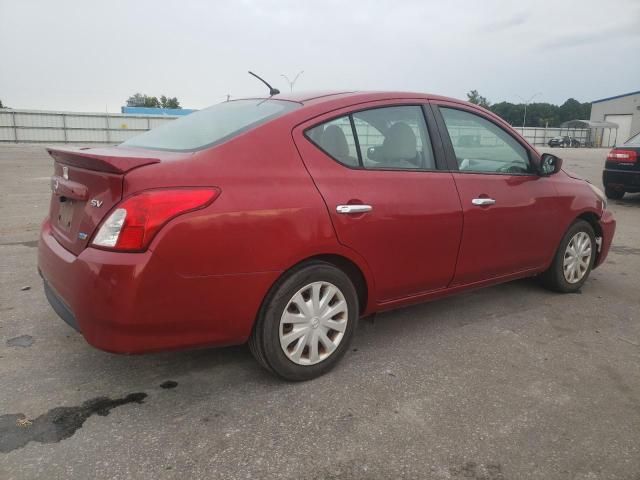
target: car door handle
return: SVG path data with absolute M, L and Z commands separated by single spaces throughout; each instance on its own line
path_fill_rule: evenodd
M 472 200 L 472 204 L 476 206 L 481 206 L 494 205 L 496 202 L 496 200 L 491 198 L 475 198 L 473 199 Z
M 374 208 L 370 205 L 358 204 L 352 204 L 348 205 L 338 205 L 336 208 L 337 213 L 342 214 L 350 214 L 370 212 Z

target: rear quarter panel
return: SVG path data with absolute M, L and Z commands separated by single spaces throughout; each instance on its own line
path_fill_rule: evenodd
M 125 197 L 130 193 L 148 188 L 158 188 L 173 186 L 215 186 L 221 189 L 221 195 L 206 209 L 179 217 L 165 227 L 151 245 L 151 249 L 171 263 L 178 272 L 191 276 L 221 275 L 283 270 L 298 251 L 310 251 L 334 243 L 335 238 L 324 204 L 302 164 L 289 136 L 283 126 L 266 125 L 214 148 L 195 153 L 189 160 L 161 163 L 136 170 L 125 178 Z
M 206 209 L 181 216 L 173 220 L 162 229 L 149 247 L 180 275 L 193 278 L 202 277 L 239 275 L 264 272 L 283 272 L 306 258 L 321 255 L 331 254 L 343 256 L 358 265 L 368 282 L 372 282 L 365 260 L 338 243 L 324 202 L 302 162 L 291 136 L 292 123 L 283 118 L 241 135 L 226 143 L 211 149 L 195 153 L 187 160 L 165 162 L 134 170 L 125 177 L 124 197 L 140 190 L 176 186 L 215 186 L 221 189 L 221 195 Z M 251 294 L 265 295 L 264 291 Z

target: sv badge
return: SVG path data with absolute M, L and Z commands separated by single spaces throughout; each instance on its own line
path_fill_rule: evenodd
M 99 208 L 103 205 L 103 201 L 101 200 L 93 199 L 90 201 L 90 205 L 93 207 Z

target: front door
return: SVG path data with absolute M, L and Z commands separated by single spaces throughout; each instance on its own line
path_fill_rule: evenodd
M 358 111 L 345 110 L 316 119 L 294 131 L 294 138 L 304 161 L 325 201 L 340 242 L 363 256 L 374 274 L 377 302 L 388 301 L 446 287 L 453 277 L 462 228 L 461 207 L 452 174 L 438 168 L 438 161 L 444 161 L 441 144 L 437 142 L 435 154 L 427 124 L 422 106 L 376 102 L 369 108 L 360 107 Z
M 551 179 L 537 175 L 530 157 L 536 154 L 516 137 L 503 128 L 488 115 L 456 104 L 441 104 L 438 109 L 440 114 L 439 121 L 450 160 L 452 170 L 457 170 L 453 175 L 461 200 L 464 217 L 464 228 L 456 272 L 452 285 L 468 284 L 538 268 L 547 263 L 557 245 L 558 218 L 555 214 L 557 195 Z

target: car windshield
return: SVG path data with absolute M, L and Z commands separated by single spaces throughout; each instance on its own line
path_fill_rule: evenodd
M 131 138 L 120 145 L 122 146 L 144 148 L 156 150 L 185 151 L 191 151 L 200 150 L 228 140 L 239 134 L 275 118 L 300 106 L 296 103 L 287 101 L 256 99 L 250 100 L 236 100 L 221 103 L 164 124 L 151 130 Z
M 625 146 L 635 146 L 640 147 L 640 133 L 639 133 L 632 137 L 623 144 Z

